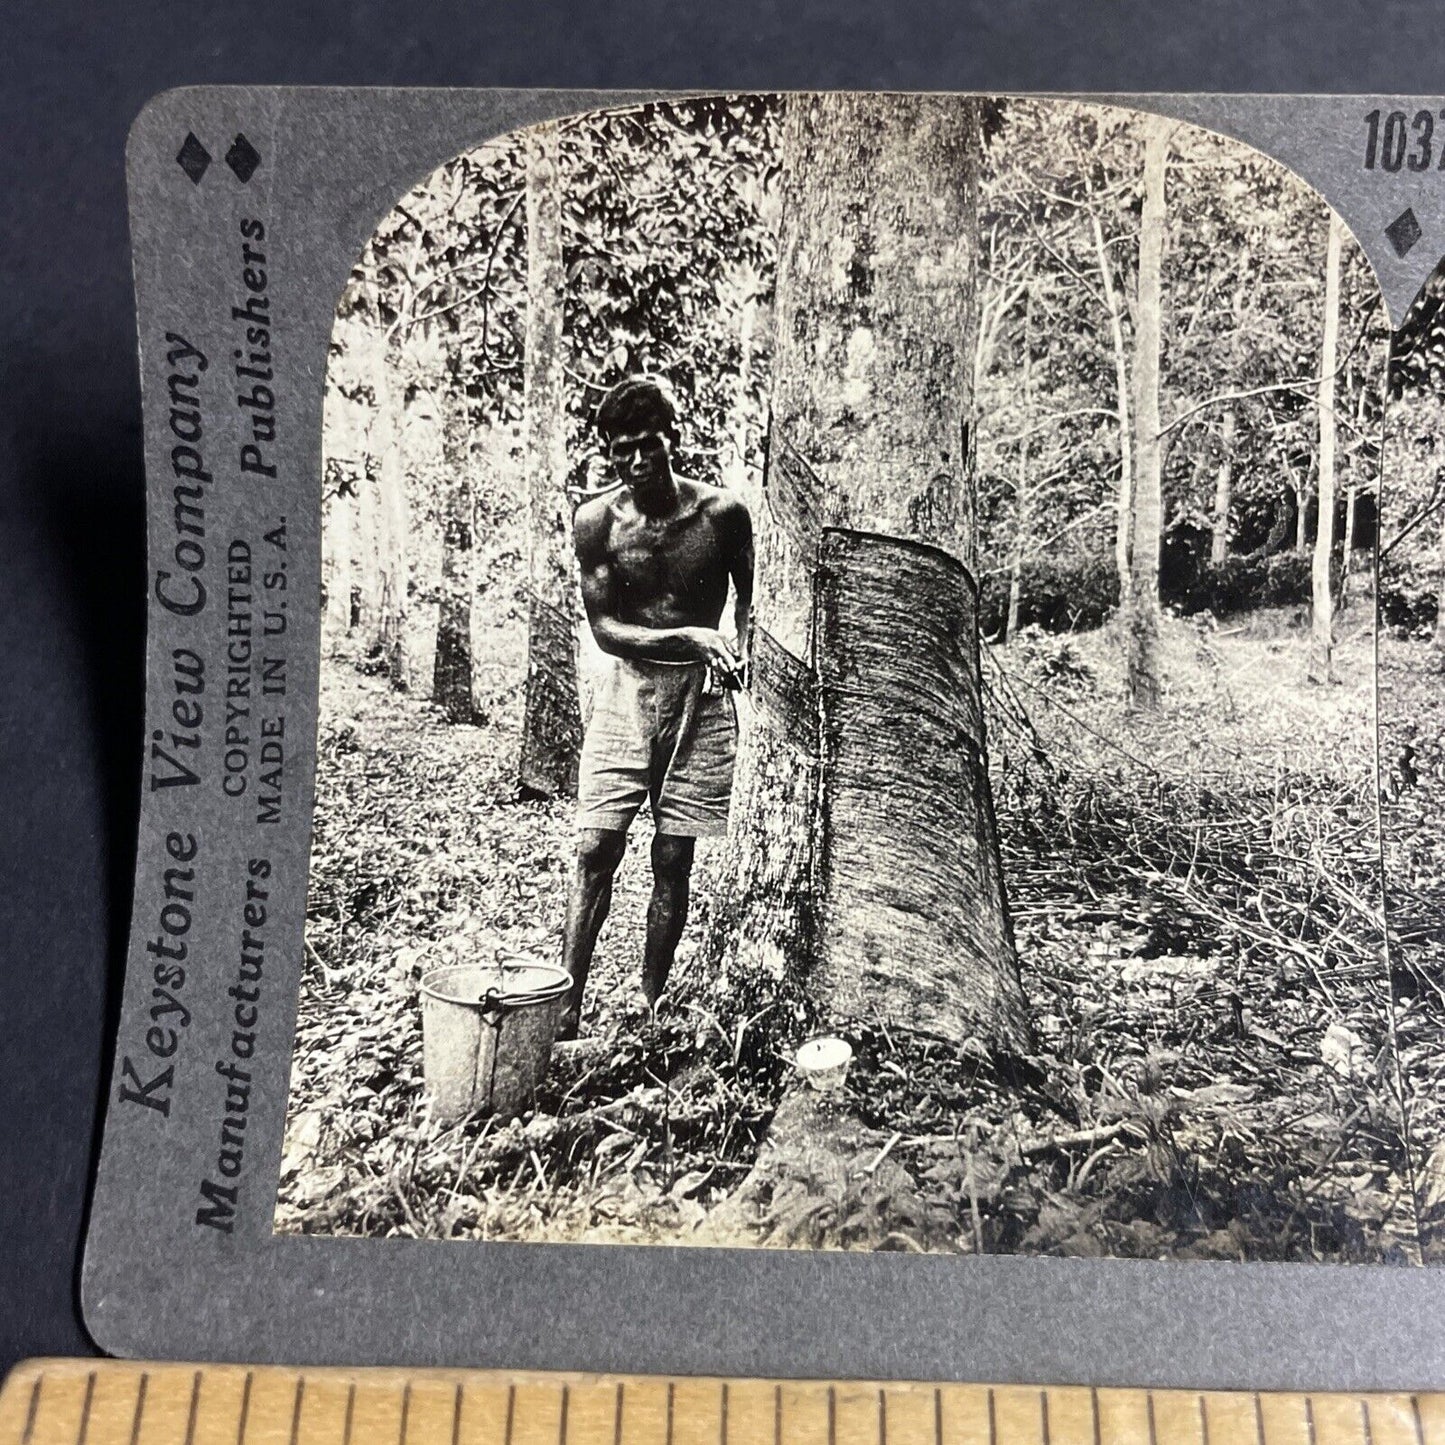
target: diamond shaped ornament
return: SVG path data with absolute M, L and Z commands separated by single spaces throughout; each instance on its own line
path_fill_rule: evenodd
M 209 153 L 193 132 L 188 132 L 184 142 L 176 157 L 177 162 L 193 183 L 198 185 L 213 159 Z
M 243 184 L 249 180 L 261 163 L 261 155 L 243 134 L 238 133 L 224 158 L 225 162 Z
M 1385 233 L 1399 259 L 1403 259 L 1422 237 L 1423 231 L 1412 208 L 1408 208 L 1385 228 Z

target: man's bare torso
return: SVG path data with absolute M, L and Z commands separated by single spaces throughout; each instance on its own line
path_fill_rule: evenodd
M 726 602 L 736 523 L 733 514 L 741 503 L 721 489 L 677 478 L 678 507 L 664 518 L 650 518 L 637 508 L 627 487 L 586 503 L 578 512 L 576 522 L 579 555 L 605 562 L 611 581 L 614 614 L 619 621 L 652 628 L 695 626 L 717 628 Z

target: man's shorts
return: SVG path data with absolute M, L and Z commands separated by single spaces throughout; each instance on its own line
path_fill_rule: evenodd
M 707 691 L 707 666 L 612 658 L 597 688 L 581 754 L 578 784 L 578 828 L 625 831 L 645 802 L 650 802 L 658 834 L 691 837 L 719 837 L 726 832 L 734 765 L 736 722 L 730 699 L 719 690 Z

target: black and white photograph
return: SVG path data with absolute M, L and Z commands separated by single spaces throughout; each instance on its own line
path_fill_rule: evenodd
M 552 120 L 457 155 L 402 195 L 359 254 L 336 310 L 324 385 L 319 722 L 304 958 L 274 1230 L 283 1235 L 1408 1265 L 1439 1257 L 1445 1213 L 1445 1112 L 1439 1107 L 1441 836 L 1440 592 L 1445 420 L 1438 280 L 1395 339 L 1370 265 L 1338 214 L 1284 166 L 1235 140 L 1176 120 L 1098 104 L 1033 98 L 790 92 L 656 101 Z
M 1440 1041 L 1445 1030 L 1445 734 L 1445 610 L 1440 603 L 1445 580 L 1445 326 L 1445 271 L 1442 267 L 1427 283 L 1393 340 L 1386 420 L 1379 553 L 1379 617 L 1378 672 L 1381 828 L 1387 912 L 1393 1046 L 1413 1167 L 1418 1230 L 1425 1260 L 1436 1263 L 1445 1258 L 1445 1116 Z

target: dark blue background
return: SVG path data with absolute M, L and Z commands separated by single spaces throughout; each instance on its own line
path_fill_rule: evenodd
M 765 89 L 789 87 L 1082 90 L 1175 89 L 1426 92 L 1445 90 L 1445 35 L 1436 7 L 1391 0 L 1277 4 L 1254 0 L 947 3 L 686 3 L 525 0 L 455 4 L 336 3 L 246 4 L 14 5 L 0 7 L 0 670 L 0 1344 L 0 1367 L 26 1354 L 90 1352 L 75 1309 L 75 1280 L 113 1007 L 127 925 L 139 772 L 144 583 L 139 418 L 122 153 L 128 124 L 149 95 L 177 84 L 239 82 L 328 84 L 519 85 Z

